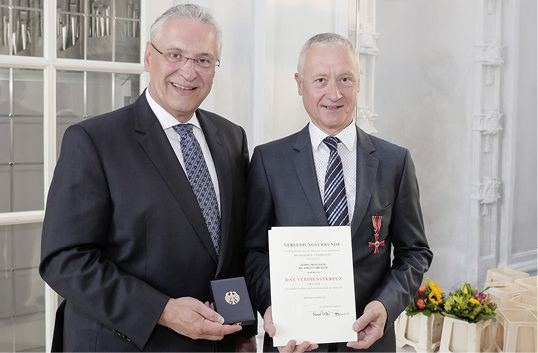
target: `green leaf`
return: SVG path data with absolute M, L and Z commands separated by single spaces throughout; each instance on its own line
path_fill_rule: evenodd
M 445 312 L 441 312 L 442 315 L 448 317 L 456 319 L 462 320 L 461 318 L 455 315 Z

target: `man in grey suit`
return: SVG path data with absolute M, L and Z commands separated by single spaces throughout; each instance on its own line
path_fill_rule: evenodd
M 268 254 L 268 231 L 271 227 L 286 226 L 308 226 L 351 225 L 357 319 L 352 327 L 357 333 L 357 341 L 319 345 L 292 340 L 284 347 L 278 347 L 281 352 L 293 351 L 298 352 L 315 349 L 327 351 L 351 351 L 355 349 L 368 349 L 372 351 L 395 351 L 395 337 L 392 323 L 412 299 L 429 267 L 433 256 L 426 239 L 419 201 L 419 192 L 413 163 L 407 150 L 367 134 L 354 125 L 352 115 L 356 105 L 359 88 L 359 68 L 357 54 L 348 40 L 336 34 L 327 33 L 317 35 L 308 40 L 301 51 L 296 78 L 299 92 L 311 121 L 304 129 L 290 136 L 256 147 L 253 154 L 248 181 L 246 255 L 245 269 L 247 281 L 255 307 L 264 317 L 265 340 L 264 351 L 273 350 L 271 337 L 276 333 L 272 322 Z
M 243 272 L 243 248 L 245 216 L 245 189 L 249 157 L 245 133 L 242 128 L 215 114 L 198 108 L 211 90 L 216 67 L 219 63 L 221 35 L 213 16 L 205 9 L 195 5 L 179 5 L 168 10 L 151 26 L 151 41 L 146 44 L 144 67 L 151 74 L 148 87 L 134 104 L 71 126 L 65 133 L 60 156 L 50 189 L 43 228 L 41 274 L 44 280 L 65 299 L 57 315 L 54 350 L 77 351 L 172 351 L 176 352 L 255 351 L 255 327 L 222 324 L 224 319 L 211 308 L 210 280 L 240 276 Z

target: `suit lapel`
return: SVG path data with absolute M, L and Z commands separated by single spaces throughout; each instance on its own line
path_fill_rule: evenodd
M 140 139 L 140 144 L 159 172 L 169 187 L 172 193 L 177 200 L 180 207 L 187 217 L 204 245 L 210 253 L 216 263 L 217 261 L 217 255 L 215 250 L 201 210 L 197 207 L 191 207 L 198 204 L 196 197 L 186 175 L 183 170 L 158 120 L 149 106 L 145 97 L 144 92 L 139 99 L 135 102 L 135 130 L 143 134 Z
M 304 192 L 321 226 L 328 226 L 327 218 L 319 192 L 319 189 L 314 162 L 311 142 L 308 127 L 308 125 L 297 134 L 297 139 L 294 147 L 295 155 L 293 158 L 293 162 L 300 182 Z
M 231 186 L 233 185 L 230 167 L 228 151 L 219 131 L 203 111 L 197 110 L 196 114 L 200 123 L 210 150 L 217 174 L 219 186 L 221 213 L 221 231 L 220 250 L 222 255 L 226 253 L 230 237 L 229 233 L 230 227 L 226 226 L 231 223 L 232 213 L 232 197 L 233 191 Z M 222 261 L 219 261 L 217 272 L 218 273 L 222 265 Z M 221 260 L 224 257 L 220 256 Z
M 375 149 L 368 135 L 356 126 L 357 132 L 357 149 L 356 194 L 356 200 L 354 214 L 352 220 L 351 227 L 352 235 L 356 234 L 361 223 L 366 213 L 367 207 L 371 198 L 374 186 L 379 162 L 377 158 L 373 157 L 371 154 Z

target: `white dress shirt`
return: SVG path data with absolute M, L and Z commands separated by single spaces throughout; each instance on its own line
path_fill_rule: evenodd
M 186 175 L 187 174 L 180 144 L 180 135 L 173 130 L 173 126 L 180 124 L 176 119 L 156 102 L 151 96 L 148 89 L 146 89 L 146 97 L 150 107 L 158 119 L 167 136 L 170 143 Z M 199 122 L 195 114 L 186 122 L 193 125 L 193 133 L 199 144 L 202 150 L 215 191 L 218 203 L 219 211 L 221 207 L 220 202 L 220 195 L 217 175 L 214 163 L 206 140 Z
M 335 136 L 342 142 L 338 144 L 338 152 L 341 159 L 342 163 L 350 223 L 354 212 L 356 196 L 356 144 L 357 136 L 355 124 L 353 122 Z M 309 124 L 309 132 L 311 140 L 315 166 L 321 199 L 324 200 L 325 177 L 330 153 L 330 149 L 323 141 L 328 135 L 311 122 Z

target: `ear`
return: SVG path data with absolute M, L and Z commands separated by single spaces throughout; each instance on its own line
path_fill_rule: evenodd
M 146 46 L 144 56 L 144 70 L 147 72 L 151 71 L 150 70 L 150 64 L 151 50 L 152 48 L 150 43 L 149 40 L 146 44 Z
M 296 74 L 294 76 L 297 83 L 298 89 L 298 93 L 301 97 L 302 95 L 302 82 L 301 78 L 298 73 L 294 73 Z
M 359 77 L 357 87 L 357 95 L 360 91 L 360 75 Z

